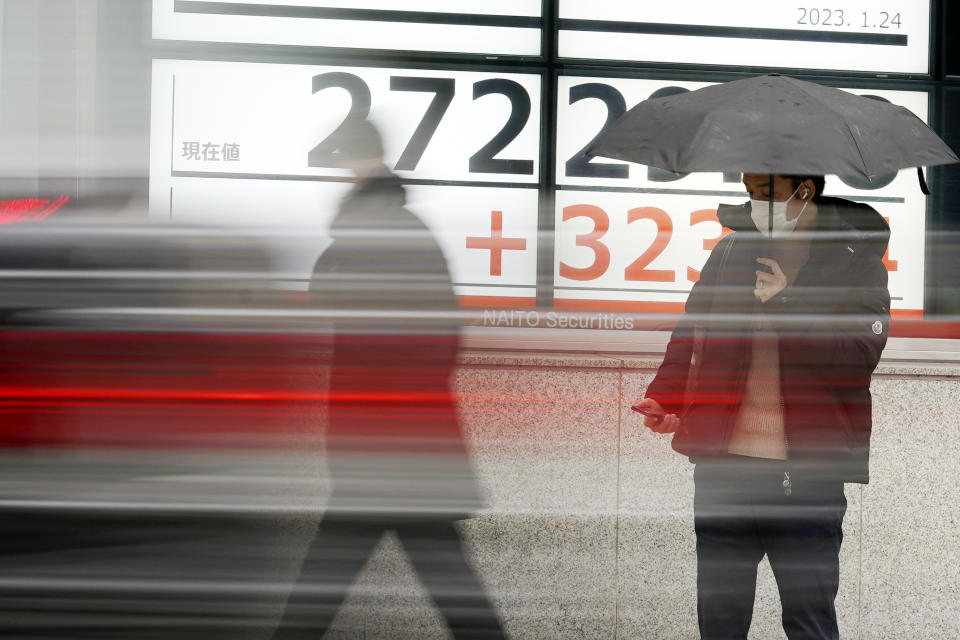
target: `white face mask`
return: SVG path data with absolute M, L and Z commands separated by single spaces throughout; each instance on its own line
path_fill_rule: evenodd
M 796 195 L 800 188 L 800 185 L 785 202 L 773 201 L 773 215 L 772 238 L 782 238 L 793 232 L 803 214 L 808 202 L 804 202 L 799 214 L 790 221 L 786 217 L 788 204 Z M 763 234 L 770 237 L 770 231 L 769 210 L 770 204 L 768 200 L 761 200 L 751 199 L 751 217 L 757 229 Z

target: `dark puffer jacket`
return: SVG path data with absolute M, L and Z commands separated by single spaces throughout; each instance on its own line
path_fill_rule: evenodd
M 748 205 L 720 208 L 721 224 L 736 231 L 717 243 L 688 299 L 685 314 L 673 332 L 663 362 L 646 395 L 658 401 L 668 413 L 681 415 L 681 426 L 673 440 L 674 449 L 695 461 L 726 455 L 750 366 L 754 323 L 762 313 L 771 322 L 779 338 L 781 390 L 788 461 L 799 472 L 810 472 L 818 478 L 867 483 L 872 414 L 870 381 L 888 337 L 890 297 L 887 287 L 887 271 L 882 261 L 889 238 L 889 226 L 872 207 L 837 198 L 819 199 L 817 227 L 812 233 L 809 259 L 796 277 L 795 282 L 765 304 L 754 298 L 756 258 L 770 254 L 771 242 L 754 229 Z M 695 352 L 698 362 L 690 366 Z

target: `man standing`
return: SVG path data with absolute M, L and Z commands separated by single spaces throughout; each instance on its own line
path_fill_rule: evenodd
M 824 181 L 821 176 L 776 176 L 745 174 L 743 180 L 752 202 L 739 207 L 720 207 L 720 223 L 734 230 L 713 251 L 687 301 L 686 312 L 673 333 L 660 368 L 638 408 L 647 414 L 644 424 L 658 433 L 673 433 L 673 447 L 696 464 L 694 509 L 698 567 L 698 620 L 703 640 L 746 638 L 752 617 L 758 563 L 766 554 L 776 578 L 783 608 L 783 626 L 789 640 L 839 638 L 834 602 L 838 588 L 845 482 L 867 483 L 871 412 L 870 379 L 885 344 L 889 325 L 889 297 L 884 256 L 890 232 L 886 222 L 870 206 L 822 196 Z

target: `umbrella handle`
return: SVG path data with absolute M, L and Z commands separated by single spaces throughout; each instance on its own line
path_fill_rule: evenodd
M 923 172 L 922 167 L 917 167 L 917 172 L 921 190 L 924 195 L 932 195 L 925 180 Z

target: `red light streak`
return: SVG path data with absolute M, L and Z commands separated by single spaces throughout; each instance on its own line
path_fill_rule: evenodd
M 61 208 L 70 200 L 70 196 L 61 196 L 53 201 L 41 198 L 29 198 L 0 201 L 0 225 L 28 221 L 37 221 L 42 220 Z

